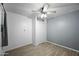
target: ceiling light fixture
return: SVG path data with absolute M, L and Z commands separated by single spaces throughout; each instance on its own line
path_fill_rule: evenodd
M 41 18 L 46 18 L 48 16 L 45 14 L 41 14 Z

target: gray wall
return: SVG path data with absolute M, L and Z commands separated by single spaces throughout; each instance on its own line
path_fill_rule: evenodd
M 79 11 L 77 11 L 67 14 L 65 14 L 65 15 L 54 18 L 48 20 L 48 21 L 47 28 L 48 26 L 47 31 L 48 35 L 47 36 L 48 41 L 50 41 L 64 46 L 78 50 L 79 50 Z

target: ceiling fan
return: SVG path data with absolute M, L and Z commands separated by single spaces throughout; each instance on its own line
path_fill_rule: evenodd
M 37 10 L 32 10 L 32 12 L 36 13 L 40 13 L 41 14 L 41 18 L 46 18 L 47 16 L 47 14 L 52 14 L 57 12 L 52 10 L 53 9 L 49 10 L 48 11 L 49 5 L 50 4 L 46 3 L 44 4 L 43 5 L 43 6 Z

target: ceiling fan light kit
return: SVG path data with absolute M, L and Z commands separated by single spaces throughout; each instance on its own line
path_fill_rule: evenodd
M 48 16 L 45 14 L 41 14 L 41 18 L 46 18 Z

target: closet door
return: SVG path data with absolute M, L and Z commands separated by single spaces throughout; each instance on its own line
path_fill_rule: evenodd
M 0 56 L 1 54 L 1 4 L 0 6 Z
M 1 17 L 1 31 L 2 43 L 2 47 L 7 46 L 8 46 L 8 41 L 7 28 L 7 15 L 6 11 L 4 7 L 4 5 L 5 4 L 1 3 L 2 8 Z

